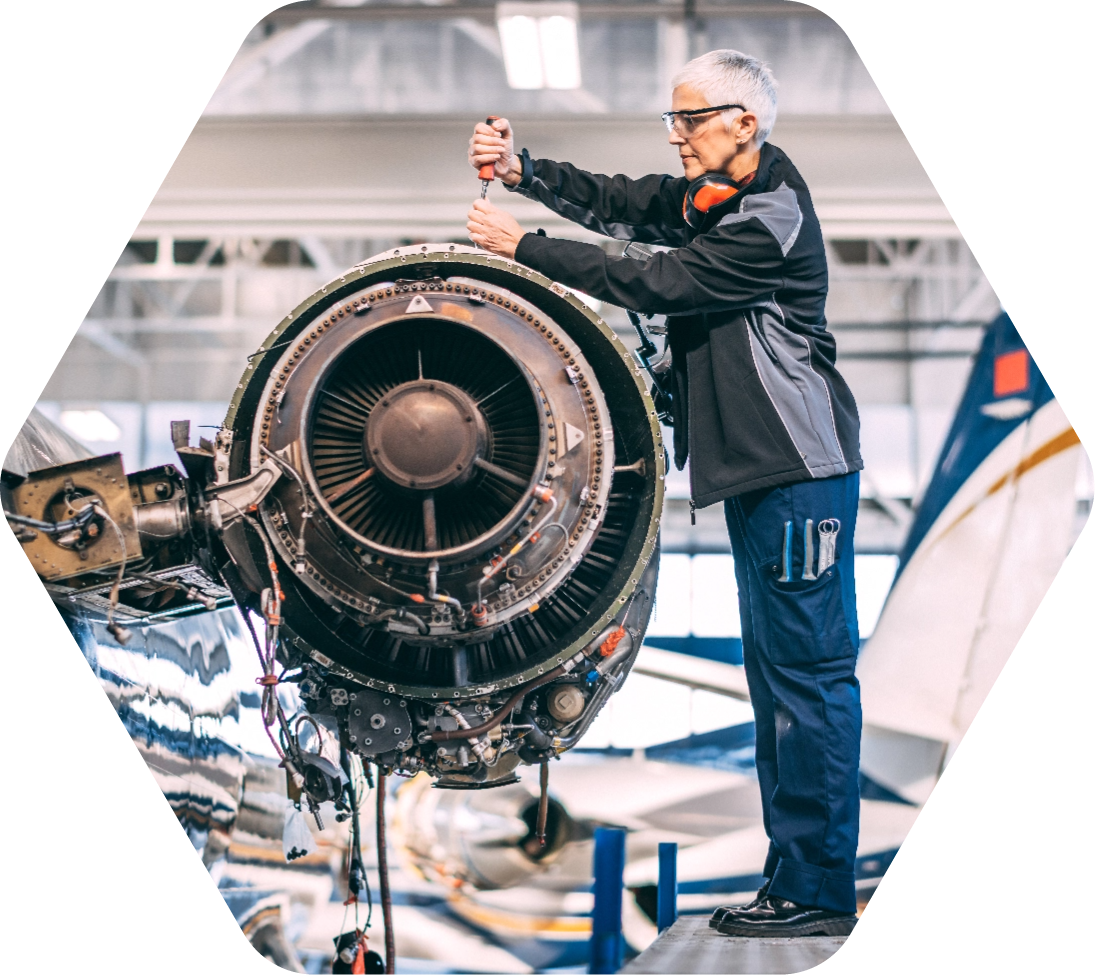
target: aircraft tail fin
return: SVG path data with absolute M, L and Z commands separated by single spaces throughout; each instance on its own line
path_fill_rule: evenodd
M 1007 314 L 1002 312 L 986 330 L 965 391 L 900 554 L 899 574 L 956 493 L 997 447 L 1014 431 L 1027 423 L 1032 415 L 1055 398 Z
M 1082 451 L 1076 435 L 1009 318 L 1003 314 L 988 327 L 960 405 L 900 557 L 899 571 L 875 630 L 861 654 L 857 672 L 861 683 L 865 722 L 864 771 L 881 784 L 906 796 L 926 796 L 949 754 L 965 732 L 1063 562 L 1072 541 L 1076 507 L 1075 484 Z

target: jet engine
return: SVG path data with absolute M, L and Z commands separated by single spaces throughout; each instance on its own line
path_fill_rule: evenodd
M 119 490 L 120 462 L 86 461 L 88 477 L 68 468 L 47 485 L 11 484 L 20 533 L 41 549 L 34 557 L 60 595 L 92 590 L 72 576 L 98 571 L 100 608 L 120 559 L 122 584 L 114 586 L 114 614 L 138 622 L 159 582 L 165 594 L 155 605 L 230 597 L 266 621 L 263 686 L 295 680 L 318 740 L 326 734 L 377 765 L 407 774 L 425 770 L 445 787 L 472 788 L 512 783 L 519 763 L 541 763 L 574 745 L 627 673 L 640 644 L 653 604 L 665 460 L 657 414 L 635 363 L 606 323 L 579 298 L 530 269 L 475 249 L 445 244 L 393 250 L 348 271 L 294 308 L 249 359 L 223 426 L 213 439 L 191 447 L 187 423 L 172 425 L 185 479 L 168 468 L 130 476 L 130 491 Z M 338 789 L 331 761 L 302 752 L 304 788 L 319 802 Z M 127 585 L 126 548 L 143 572 Z M 281 744 L 290 751 L 295 730 L 281 720 Z M 53 549 L 61 545 L 65 568 L 56 568 Z M 196 566 L 206 575 L 206 586 L 195 585 Z

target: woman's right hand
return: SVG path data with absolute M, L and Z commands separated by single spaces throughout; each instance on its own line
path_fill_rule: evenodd
M 493 162 L 495 176 L 512 187 L 520 181 L 522 170 L 520 157 L 515 156 L 513 150 L 513 131 L 507 119 L 500 118 L 491 123 L 481 122 L 476 125 L 469 143 L 469 164 L 478 171 L 480 167 Z

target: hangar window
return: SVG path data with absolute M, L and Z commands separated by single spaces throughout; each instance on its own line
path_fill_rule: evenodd
M 157 262 L 158 244 L 156 240 L 130 240 L 123 252 L 123 262 L 129 264 L 135 263 L 142 264 L 151 264 Z
M 862 265 L 869 263 L 870 251 L 870 242 L 866 240 L 832 240 L 830 244 L 838 256 L 841 263 L 847 265 Z
M 210 257 L 205 257 L 209 243 L 209 240 L 196 240 L 178 239 L 173 241 L 173 254 L 174 264 L 184 264 L 207 263 L 212 266 L 221 266 L 225 264 L 225 259 L 222 247 L 218 247 Z
M 266 266 L 287 267 L 315 267 L 315 263 L 297 240 L 275 240 L 269 244 L 263 256 L 261 263 Z

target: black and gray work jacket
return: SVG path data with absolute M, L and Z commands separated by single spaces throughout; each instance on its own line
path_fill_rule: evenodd
M 644 260 L 609 256 L 597 245 L 526 233 L 517 246 L 516 260 L 558 282 L 612 304 L 644 313 L 667 315 L 672 362 L 672 408 L 676 465 L 680 470 L 691 456 L 691 499 L 700 507 L 755 489 L 844 474 L 861 469 L 858 414 L 851 391 L 835 367 L 836 344 L 826 325 L 827 266 L 820 228 L 805 181 L 781 149 L 765 143 L 755 178 L 731 199 L 709 211 L 699 231 L 688 226 L 681 212 L 689 180 L 658 174 L 636 179 L 591 174 L 566 163 L 531 158 L 522 150 L 523 176 L 515 191 L 602 235 L 675 248 Z

